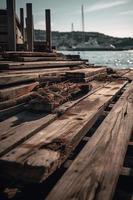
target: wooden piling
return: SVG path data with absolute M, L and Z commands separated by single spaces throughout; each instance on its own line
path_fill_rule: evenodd
M 51 13 L 50 9 L 46 9 L 45 11 L 46 25 L 46 43 L 48 51 L 51 52 L 52 50 L 52 44 L 51 29 Z
M 7 0 L 7 12 L 8 28 L 8 49 L 11 51 L 16 51 L 16 11 L 15 13 L 16 4 L 15 0 Z
M 32 8 L 32 4 L 31 3 L 27 3 L 26 5 L 27 15 L 27 20 L 25 21 L 27 21 L 26 25 L 27 35 L 27 41 L 28 51 L 33 51 L 34 47 L 33 46 L 33 21 Z
M 21 27 L 21 31 L 23 38 L 24 41 L 24 9 L 22 8 L 20 8 L 20 19 Z

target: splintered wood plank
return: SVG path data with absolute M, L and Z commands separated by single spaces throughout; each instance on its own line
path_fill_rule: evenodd
M 108 95 L 108 88 L 104 87 L 104 94 L 100 93 L 100 89 L 91 95 L 87 97 L 66 111 L 62 116 L 58 118 L 52 123 L 45 128 L 40 131 L 32 137 L 20 145 L 15 148 L 5 155 L 0 159 L 0 166 L 2 167 L 3 171 L 2 175 L 6 176 L 8 173 L 8 177 L 14 176 L 14 178 L 26 181 L 35 181 L 39 182 L 45 180 L 53 171 L 57 169 L 70 153 L 77 145 L 83 137 L 93 125 L 97 119 L 102 113 L 105 108 L 115 95 L 125 86 L 126 82 L 119 83 L 109 83 L 110 90 L 113 91 L 112 95 Z M 53 159 L 50 155 L 49 159 L 45 156 L 45 153 L 41 153 L 41 157 L 39 152 L 44 150 L 47 152 L 52 150 L 57 156 L 55 160 L 55 156 L 54 161 L 48 168 L 47 164 L 48 160 L 53 160 Z M 18 170 L 17 174 L 13 173 L 17 165 L 17 170 Z M 22 176 L 16 176 L 19 172 Z M 28 168 L 32 169 L 31 171 L 26 169 Z M 34 173 L 31 173 L 33 169 Z M 40 168 L 42 170 L 40 173 Z
M 28 69 L 32 68 L 30 69 L 37 68 L 48 68 L 63 67 L 70 66 L 72 67 L 84 64 L 86 62 L 82 61 L 39 61 L 37 62 L 12 62 L 0 63 L 0 69 L 2 70 L 6 69 L 4 70 L 8 69 L 12 70 L 17 69 Z
M 76 159 L 51 192 L 46 199 L 51 200 L 55 199 L 62 200 L 75 199 L 100 200 L 104 199 L 108 200 L 112 200 L 115 189 L 123 164 L 129 140 L 132 133 L 133 127 L 133 82 L 128 90 L 122 95 L 110 113 L 105 119 L 86 145 Z

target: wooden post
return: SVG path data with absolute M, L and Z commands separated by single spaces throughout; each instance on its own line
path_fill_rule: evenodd
M 20 8 L 20 19 L 21 27 L 21 31 L 23 38 L 24 41 L 24 9 L 22 8 Z
M 27 3 L 26 5 L 27 11 L 27 21 L 26 25 L 27 35 L 27 41 L 28 51 L 33 51 L 34 47 L 33 46 L 33 21 L 32 8 L 32 4 L 31 3 Z
M 46 25 L 46 43 L 48 51 L 51 52 L 52 50 L 52 42 L 51 37 L 52 39 L 51 34 L 51 13 L 50 9 L 46 9 L 45 11 Z
M 7 0 L 7 11 L 8 27 L 8 47 L 10 51 L 16 51 L 16 13 L 15 11 L 16 7 L 15 0 Z

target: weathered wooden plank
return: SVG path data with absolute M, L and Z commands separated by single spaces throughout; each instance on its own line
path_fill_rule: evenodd
M 66 72 L 66 76 L 68 79 L 71 78 L 85 78 L 95 75 L 97 73 L 106 73 L 106 68 L 102 67 L 100 68 L 89 68 L 79 69 L 72 71 Z
M 121 171 L 127 147 L 133 128 L 133 85 L 132 83 L 128 90 L 122 96 L 116 104 L 113 109 L 100 126 L 84 148 L 73 163 L 68 170 L 55 187 L 46 199 L 49 200 L 56 199 L 60 200 L 77 199 L 86 199 L 90 200 L 95 199 L 100 200 L 102 199 L 111 200 Z
M 17 83 L 21 83 L 26 82 L 24 83 L 32 81 L 36 81 L 38 77 L 38 74 L 36 75 L 37 74 L 27 75 L 26 74 L 22 75 L 16 74 L 18 75 L 4 75 L 0 76 L 0 86 L 4 86 Z
M 12 70 L 13 69 L 28 69 L 32 68 L 30 69 L 37 68 L 48 68 L 63 67 L 70 66 L 72 67 L 84 64 L 84 62 L 82 61 L 59 61 L 61 62 L 55 61 L 39 61 L 37 62 L 16 62 L 12 63 L 14 62 L 8 63 L 9 62 L 5 63 L 0 63 L 0 68 L 1 70 L 4 69 L 2 70 L 6 69 L 4 70 L 8 69 Z
M 5 15 L 1 15 L 0 13 L 0 24 L 3 25 L 7 25 L 7 12 Z
M 8 52 L 4 52 L 3 55 L 2 53 L 3 57 L 31 57 L 29 56 L 36 57 L 46 57 L 44 56 L 49 57 L 54 57 L 55 55 L 55 57 L 59 55 L 60 54 L 54 53 L 40 52 L 27 52 L 19 51 L 15 52 L 7 51 Z
M 12 116 L 18 114 L 16 113 L 22 112 L 25 108 L 25 104 L 24 103 L 13 107 L 2 110 L 0 110 L 0 122 Z
M 61 61 L 65 60 L 65 58 L 59 57 L 13 57 L 11 58 L 7 58 L 7 60 L 11 60 L 21 62 L 30 62 L 45 61 Z
M 32 3 L 27 3 L 26 6 L 27 16 L 26 20 L 26 24 L 27 38 L 27 43 L 28 51 L 33 51 L 34 48 L 33 39 L 34 41 L 33 36 L 33 20 L 32 7 Z
M 133 79 L 133 70 L 130 70 L 130 71 L 123 76 L 123 77 L 127 78 L 132 81 Z
M 5 34 L 6 33 L 7 34 L 8 33 L 8 29 L 7 25 L 3 24 L 5 25 L 1 25 L 0 23 L 0 36 L 3 32 Z M 6 40 L 6 42 L 7 42 L 7 41 Z
M 23 85 L 12 87 L 0 90 L 0 101 L 3 101 L 19 97 L 23 95 L 27 94 L 33 90 L 37 85 L 38 87 L 38 84 L 40 83 L 36 82 L 34 83 Z
M 16 98 L 7 100 L 2 102 L 0 102 L 0 110 L 2 110 L 8 108 L 13 107 L 20 104 L 29 102 L 31 99 L 32 98 L 33 98 L 37 95 L 33 92 L 29 92 L 31 93 L 25 94 Z
M 41 181 L 47 178 L 66 158 L 69 154 L 76 146 L 92 126 L 109 102 L 116 94 L 118 92 L 123 88 L 126 83 L 125 82 L 121 83 L 109 83 L 110 90 L 114 92 L 109 95 L 108 96 L 109 88 L 105 88 L 103 96 L 99 89 L 94 93 L 81 101 L 67 111 L 60 117 L 48 126 L 39 132 L 28 140 L 21 144 L 1 158 L 0 162 L 2 167 L 3 174 L 8 173 L 8 177 L 12 176 L 17 179 L 21 179 L 27 181 Z M 17 166 L 17 173 L 21 173 L 21 176 L 17 177 L 15 173 L 11 174 L 15 166 Z M 49 155 L 51 151 L 58 156 L 56 158 L 51 156 L 47 157 L 44 152 Z M 7 148 L 9 144 L 9 139 L 7 143 L 3 142 L 3 146 Z M 8 169 L 8 172 L 6 172 L 6 165 Z M 27 169 L 30 167 L 31 171 Z
M 50 9 L 46 9 L 45 12 L 46 26 L 46 45 L 49 52 L 53 51 L 52 50 L 52 39 L 51 24 L 51 10 Z
M 1 74 L 0 72 L 0 75 L 5 75 L 12 74 L 16 75 L 14 74 L 19 74 L 20 75 L 25 74 L 25 75 L 30 73 L 31 74 L 35 74 L 36 73 L 40 74 L 47 73 L 51 74 L 56 72 L 56 73 L 61 71 L 65 73 L 66 71 L 70 70 L 70 67 L 64 67 L 62 68 L 45 69 L 40 69 L 42 70 L 38 69 L 33 69 L 35 70 L 31 69 L 19 70 L 0 70 Z M 1 62 L 3 62 L 2 60 Z
M 24 111 L 18 114 L 10 119 L 8 119 L 1 123 L 0 126 L 2 131 L 0 136 L 1 144 L 0 150 L 0 154 L 5 154 L 3 153 L 7 152 L 18 144 L 22 143 L 22 141 L 24 141 L 42 129 L 54 120 L 57 116 L 56 114 L 52 114 L 48 115 L 44 114 L 32 113 Z M 10 123 L 7 121 L 11 120 Z
M 23 38 L 24 41 L 24 9 L 22 8 L 20 8 L 20 21 L 21 27 L 21 31 Z
M 8 28 L 8 47 L 10 51 L 16 51 L 16 1 L 14 0 L 7 0 L 7 12 Z
M 29 130 L 29 132 L 33 130 L 31 130 L 32 126 L 32 121 L 33 123 L 33 129 L 39 128 L 37 127 L 40 126 L 40 123 L 44 123 L 45 119 L 45 116 L 44 119 L 42 119 L 40 118 L 43 118 L 44 114 L 39 114 L 41 115 L 30 113 L 25 111 L 25 112 L 20 113 L 15 116 L 12 117 L 6 120 L 1 123 L 0 124 L 0 129 L 2 130 L 1 135 L 2 138 L 4 134 L 5 135 L 8 135 L 4 138 L 7 140 L 9 141 L 11 135 L 11 138 L 14 133 L 17 135 L 15 135 L 17 142 L 20 138 L 21 141 L 21 137 L 25 136 L 25 134 L 29 134 L 28 132 L 23 135 L 19 138 L 20 134 L 21 130 Z M 64 112 L 71 107 L 85 98 L 94 93 L 98 90 L 104 86 L 105 85 L 98 82 L 93 82 L 95 83 L 92 83 L 94 89 L 88 94 L 81 98 L 74 101 L 68 102 L 67 102 L 59 107 L 59 109 L 62 113 Z M 35 127 L 34 124 L 34 119 L 39 120 L 39 122 L 35 123 Z M 12 146 L 12 143 L 11 145 L 8 141 L 8 143 L 10 145 L 6 147 Z M 17 119 L 19 119 L 19 124 L 17 123 Z M 50 115 L 47 116 L 51 119 Z M 56 117 L 57 117 L 58 113 L 56 113 Z M 13 146 L 14 144 L 14 140 L 11 141 L 13 141 Z M 53 116 L 54 120 L 56 118 L 54 118 L 55 116 Z M 8 136 L 9 136 L 9 140 L 8 140 Z M 28 122 L 31 121 L 31 123 Z M 19 127 L 22 126 L 22 128 Z M 27 129 L 25 128 L 26 126 L 27 128 Z M 8 133 L 11 132 L 11 134 Z M 4 140 L 3 141 L 4 143 Z
M 8 35 L 6 34 L 0 34 L 0 42 L 2 43 L 6 43 L 8 40 Z

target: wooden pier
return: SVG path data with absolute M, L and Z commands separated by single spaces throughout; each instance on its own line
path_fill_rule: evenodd
M 7 10 L 0 10 L 0 45 L 1 49 L 0 56 L 0 200 L 26 200 L 28 199 L 37 200 L 132 200 L 133 198 L 133 135 L 133 69 L 114 70 L 100 66 L 90 65 L 87 60 L 82 60 L 79 55 L 64 55 L 52 49 L 51 26 L 51 12 L 49 9 L 45 10 L 46 26 L 46 39 L 41 52 L 35 50 L 33 34 L 34 29 L 32 7 L 32 3 L 26 4 L 26 30 L 24 26 L 24 9 L 20 7 L 20 20 L 15 11 L 15 0 L 7 0 Z M 37 49 L 41 49 L 38 45 Z
M 1 132 L 0 139 L 1 143 L 0 148 L 0 174 L 1 184 L 5 187 L 13 187 L 6 184 L 12 180 L 16 188 L 20 186 L 37 184 L 41 188 L 46 185 L 44 194 L 41 190 L 43 199 L 69 199 L 73 198 L 80 199 L 84 197 L 88 199 L 105 199 L 112 199 L 117 189 L 116 187 L 119 177 L 124 176 L 130 177 L 130 167 L 123 165 L 128 146 L 132 146 L 130 139 L 132 135 L 133 127 L 133 95 L 133 76 L 132 70 L 119 70 L 111 72 L 104 67 L 91 67 L 81 60 L 73 61 L 61 54 L 53 53 L 33 52 L 8 52 L 2 54 L 2 60 L 0 63 L 0 74 L 1 78 L 0 85 L 0 121 L 0 128 Z M 73 100 L 62 103 L 52 113 L 40 112 L 36 112 L 28 108 L 29 102 L 31 98 L 31 94 L 34 94 L 40 84 L 45 88 L 48 84 L 60 85 L 69 82 L 77 89 L 77 85 L 88 86 L 88 90 L 86 94 L 80 96 Z M 19 61 L 19 58 L 29 58 L 29 61 Z M 37 58 L 42 59 L 42 61 L 36 60 Z M 49 179 L 51 186 L 49 189 Z M 55 175 L 60 173 L 59 177 Z M 53 178 L 56 177 L 54 183 Z M 41 105 L 37 104 L 37 107 Z

